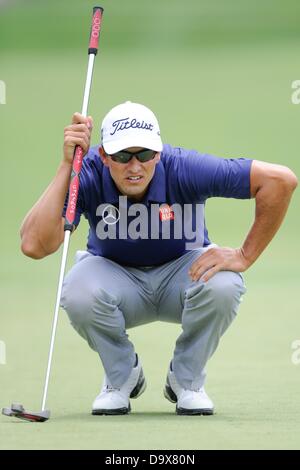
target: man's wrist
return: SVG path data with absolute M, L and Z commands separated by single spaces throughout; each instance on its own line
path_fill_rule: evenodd
M 61 162 L 60 167 L 68 170 L 72 169 L 73 162 L 71 161 L 72 162 L 65 160 L 67 159 L 63 159 Z
M 242 247 L 238 249 L 240 256 L 245 267 L 245 271 L 247 269 L 254 263 L 255 259 L 251 259 L 246 253 L 244 248 Z

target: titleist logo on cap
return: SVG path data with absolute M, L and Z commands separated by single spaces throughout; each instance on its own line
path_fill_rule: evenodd
M 109 134 L 112 135 L 116 134 L 116 132 L 122 131 L 126 129 L 133 128 L 137 128 L 152 131 L 154 126 L 152 125 L 154 124 L 146 123 L 145 121 L 141 121 L 141 122 L 134 118 L 130 121 L 129 118 L 125 118 L 114 121 L 111 126 L 115 129 Z

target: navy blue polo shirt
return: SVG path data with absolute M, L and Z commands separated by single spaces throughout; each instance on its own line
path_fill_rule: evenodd
M 211 244 L 205 222 L 205 201 L 211 197 L 221 197 L 243 199 L 250 199 L 250 173 L 252 160 L 243 158 L 226 159 L 181 148 L 175 148 L 165 143 L 158 163 L 144 199 L 138 203 L 129 200 L 120 193 L 110 175 L 110 171 L 101 161 L 97 147 L 91 148 L 84 159 L 80 177 L 80 186 L 75 221 L 75 225 L 79 225 L 81 214 L 85 216 L 89 223 L 89 231 L 86 249 L 92 254 L 108 258 L 122 265 L 135 266 L 149 266 L 162 264 L 179 257 L 188 251 Z M 66 211 L 67 199 L 66 199 L 63 216 Z

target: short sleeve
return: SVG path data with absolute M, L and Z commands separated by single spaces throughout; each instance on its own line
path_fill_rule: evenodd
M 193 150 L 191 151 L 185 151 L 179 158 L 179 170 L 180 168 L 179 176 L 181 183 L 190 194 L 193 199 L 214 197 L 220 197 L 242 199 L 251 199 L 250 179 L 251 165 L 253 160 L 244 158 L 222 158 L 207 154 L 201 154 Z

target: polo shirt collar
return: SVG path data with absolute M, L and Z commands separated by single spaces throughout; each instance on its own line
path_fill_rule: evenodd
M 103 183 L 103 193 L 105 201 L 112 204 L 120 202 L 118 197 L 122 195 L 117 188 L 110 174 L 109 168 L 103 165 L 102 181 Z
M 155 202 L 159 202 L 163 203 L 166 202 L 166 188 L 165 171 L 163 163 L 159 161 L 155 168 L 155 172 L 151 181 L 147 192 L 143 201 L 143 202 L 147 203 L 151 201 Z

